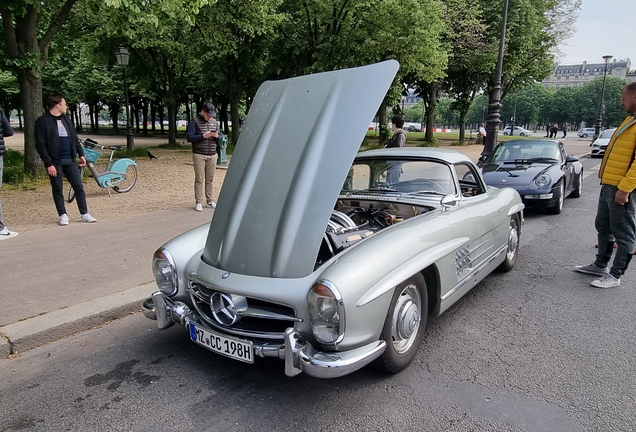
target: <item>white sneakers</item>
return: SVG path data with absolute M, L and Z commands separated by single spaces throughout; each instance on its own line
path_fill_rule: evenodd
M 201 203 L 197 203 L 195 207 L 195 210 L 199 212 L 203 211 L 203 206 Z M 212 201 L 207 203 L 207 207 L 210 208 L 215 209 L 216 207 L 216 203 Z
M 18 234 L 19 233 L 10 231 L 5 227 L 1 230 L 0 231 L 0 240 L 1 240 L 14 237 L 18 235 Z
M 86 213 L 86 214 L 81 215 L 81 222 L 86 223 L 92 223 L 97 222 L 97 218 L 96 220 L 90 213 Z
M 92 223 L 97 222 L 97 218 L 96 220 L 90 213 L 85 213 L 87 214 L 82 214 L 81 217 L 80 221 L 83 223 Z M 68 214 L 62 214 L 60 217 L 59 225 L 61 226 L 65 226 L 69 225 L 69 219 L 67 215 Z

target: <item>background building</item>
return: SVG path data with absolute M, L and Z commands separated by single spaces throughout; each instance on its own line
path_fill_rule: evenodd
M 559 65 L 555 67 L 553 74 L 543 81 L 543 85 L 547 88 L 577 87 L 591 81 L 599 76 L 603 76 L 603 71 L 605 66 L 605 62 L 593 63 L 582 62 L 582 64 L 572 65 Z M 611 76 L 624 79 L 629 82 L 636 81 L 636 74 L 630 74 L 631 62 L 629 58 L 625 60 L 615 60 L 608 63 L 607 76 Z

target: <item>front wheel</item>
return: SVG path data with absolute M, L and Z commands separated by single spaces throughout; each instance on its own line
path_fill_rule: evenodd
M 509 272 L 514 266 L 518 257 L 520 234 L 520 219 L 518 215 L 511 215 L 509 223 L 509 229 L 505 260 L 498 266 L 497 270 L 503 272 Z
M 587 134 L 583 134 L 582 136 L 583 138 L 587 138 L 589 136 Z
M 70 203 L 74 201 L 75 197 L 75 192 L 72 186 L 69 185 L 68 198 L 68 203 Z M 80 173 L 80 179 L 83 179 L 84 169 L 84 167 L 79 167 Z
M 582 191 L 583 174 L 583 170 L 582 168 L 580 173 L 577 177 L 577 185 L 575 190 L 571 192 L 570 197 L 577 198 L 581 197 Z
M 554 215 L 559 214 L 562 212 L 565 195 L 565 179 L 563 179 L 560 186 L 558 199 L 555 205 L 554 206 L 547 209 L 547 212 Z
M 508 136 L 508 133 L 506 132 L 503 133 L 504 136 Z
M 417 274 L 399 284 L 396 288 L 391 301 L 380 338 L 385 341 L 387 346 L 383 354 L 373 362 L 373 367 L 386 372 L 395 373 L 401 371 L 411 363 L 417 352 L 424 334 L 427 320 L 428 308 L 428 295 L 424 278 L 421 274 Z
M 114 191 L 118 193 L 124 193 L 129 191 L 135 186 L 137 179 L 137 169 L 136 165 L 128 165 L 126 168 L 126 178 L 120 182 L 116 184 L 111 186 Z

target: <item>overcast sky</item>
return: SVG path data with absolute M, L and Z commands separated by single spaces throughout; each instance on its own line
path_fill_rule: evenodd
M 572 38 L 566 41 L 560 48 L 564 55 L 560 60 L 559 64 L 579 64 L 584 61 L 601 63 L 603 55 L 613 55 L 614 59 L 630 59 L 632 63 L 631 69 L 636 69 L 636 36 L 634 32 L 634 22 L 636 18 L 636 0 L 582 0 L 579 18 L 575 25 L 576 31 Z

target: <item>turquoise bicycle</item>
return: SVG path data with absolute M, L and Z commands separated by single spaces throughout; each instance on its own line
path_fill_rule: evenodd
M 135 161 L 129 158 L 123 158 L 113 161 L 114 151 L 123 151 L 123 146 L 104 146 L 100 145 L 94 140 L 88 138 L 80 141 L 84 149 L 84 155 L 91 175 L 99 186 L 108 190 L 109 196 L 111 195 L 111 189 L 118 193 L 124 193 L 129 191 L 135 186 L 137 179 L 137 165 Z M 103 172 L 98 172 L 94 164 L 102 156 L 102 151 L 107 149 L 110 150 L 110 157 Z M 68 203 L 72 202 L 75 197 L 75 191 L 71 186 L 68 195 Z M 85 167 L 80 167 L 80 173 L 82 179 Z

